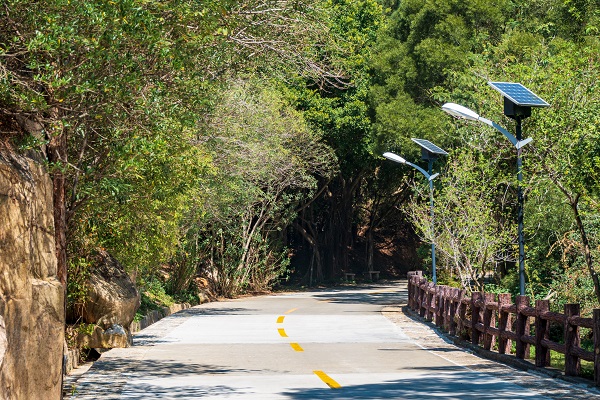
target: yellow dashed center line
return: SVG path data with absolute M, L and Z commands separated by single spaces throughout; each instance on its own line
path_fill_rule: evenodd
M 304 351 L 302 347 L 297 343 L 290 343 L 291 347 L 296 351 L 298 352 L 302 352 Z
M 341 385 L 334 380 L 325 373 L 322 371 L 314 370 L 316 371 L 313 371 L 321 380 L 331 388 L 333 389 L 337 389 L 341 388 Z
M 341 385 L 329 376 L 324 372 L 319 370 L 315 370 L 314 373 L 326 384 L 332 389 L 337 389 L 341 388 Z M 298 352 L 302 352 L 305 350 L 297 343 L 292 342 L 290 345 L 294 351 Z M 284 328 L 278 328 L 278 332 L 281 337 L 288 337 L 287 333 L 286 333 Z M 277 324 L 282 324 L 284 321 L 285 317 L 286 316 L 282 315 L 277 317 Z M 289 314 L 297 310 L 299 308 L 292 308 L 283 314 Z

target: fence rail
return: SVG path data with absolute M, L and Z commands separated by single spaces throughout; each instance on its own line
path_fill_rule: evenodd
M 594 384 L 600 387 L 600 309 L 594 309 L 592 318 L 580 317 L 580 304 L 565 304 L 563 313 L 550 312 L 548 300 L 538 300 L 532 305 L 529 296 L 517 296 L 513 304 L 510 294 L 497 294 L 474 292 L 468 297 L 466 291 L 441 285 L 436 285 L 419 275 L 409 275 L 408 291 L 410 308 L 452 335 L 459 337 L 485 349 L 496 351 L 501 354 L 511 354 L 520 359 L 530 358 L 531 347 L 535 348 L 535 365 L 539 367 L 550 367 L 550 350 L 563 354 L 565 359 L 565 376 L 580 376 L 582 359 L 594 363 Z M 591 329 L 594 351 L 589 351 L 581 347 L 580 327 Z M 550 326 L 559 326 L 562 330 L 561 340 L 557 341 L 550 340 Z

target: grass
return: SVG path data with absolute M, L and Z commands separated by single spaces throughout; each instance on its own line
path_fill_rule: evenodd
M 171 296 L 166 293 L 164 288 L 160 282 L 156 281 L 151 281 L 146 284 L 146 287 L 141 290 L 141 304 L 134 317 L 134 321 L 138 322 L 145 317 L 145 315 L 152 311 L 161 309 L 162 307 L 174 305 L 175 301 Z
M 564 372 L 565 368 L 565 356 L 561 353 L 551 350 L 550 353 L 551 360 L 550 362 L 551 366 Z M 580 361 L 581 365 L 580 376 L 589 379 L 593 379 L 594 373 L 594 363 L 588 361 L 582 360 Z M 532 352 L 534 355 L 535 353 L 533 350 Z
M 550 367 L 554 368 L 563 372 L 565 371 L 565 358 L 564 354 L 556 351 L 550 350 Z M 588 379 L 593 379 L 594 375 L 594 363 L 584 360 L 580 360 L 581 369 L 580 370 L 580 377 Z M 530 350 L 530 359 L 535 361 L 535 347 L 531 345 Z

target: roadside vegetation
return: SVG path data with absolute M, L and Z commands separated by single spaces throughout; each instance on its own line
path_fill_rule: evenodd
M 483 1 L 449 0 L 189 1 L 44 1 L 7 0 L 0 10 L 0 142 L 15 151 L 42 151 L 54 182 L 55 231 L 60 279 L 66 285 L 69 303 L 81 303 L 86 295 L 85 283 L 97 249 L 105 249 L 123 264 L 143 292 L 143 306 L 193 300 L 199 289 L 223 298 L 267 290 L 286 281 L 307 285 L 338 281 L 344 272 L 382 270 L 389 276 L 400 276 L 412 268 L 429 272 L 431 235 L 427 186 L 418 172 L 380 157 L 390 150 L 415 163 L 421 163 L 419 149 L 410 138 L 427 138 L 450 153 L 433 166 L 441 175 L 435 186 L 438 281 L 477 290 L 518 292 L 515 148 L 490 127 L 451 119 L 439 109 L 444 102 L 457 102 L 514 131 L 514 122 L 503 116 L 502 97 L 487 85 L 487 80 L 520 82 L 550 103 L 551 108 L 536 110 L 524 123 L 524 133 L 534 141 L 523 150 L 527 292 L 535 298 L 551 298 L 554 309 L 570 302 L 581 302 L 583 314 L 600 305 L 600 284 L 597 277 L 600 243 L 600 5 L 588 0 Z

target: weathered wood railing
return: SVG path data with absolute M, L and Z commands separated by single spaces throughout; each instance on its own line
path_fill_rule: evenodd
M 592 318 L 580 317 L 580 304 L 565 304 L 563 313 L 550 312 L 548 300 L 537 300 L 532 308 L 529 296 L 517 296 L 514 305 L 511 301 L 511 295 L 474 292 L 468 297 L 466 291 L 441 285 L 435 285 L 421 276 L 409 276 L 409 307 L 423 317 L 450 333 L 487 350 L 494 350 L 501 354 L 511 354 L 514 346 L 514 356 L 519 359 L 530 358 L 530 345 L 535 347 L 535 366 L 546 367 L 550 365 L 550 349 L 565 355 L 565 376 L 576 376 L 580 375 L 580 360 L 594 362 L 594 383 L 600 387 L 600 309 L 594 309 Z M 587 351 L 581 347 L 580 327 L 592 329 L 594 351 Z M 563 329 L 562 343 L 549 340 L 550 324 L 559 324 Z

